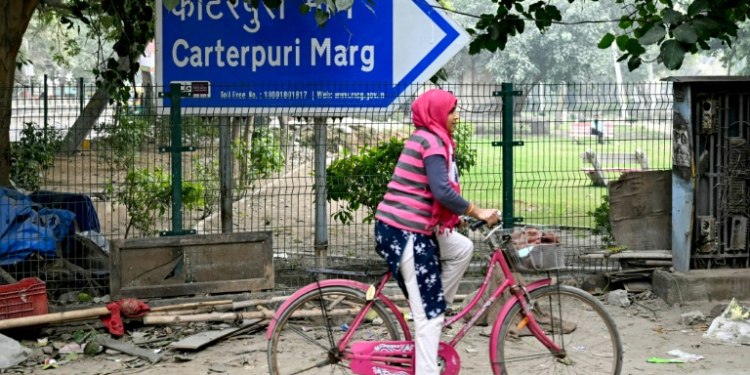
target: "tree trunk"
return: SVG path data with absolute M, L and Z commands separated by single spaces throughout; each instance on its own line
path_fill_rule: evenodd
M 16 65 L 16 60 L 23 38 L 36 7 L 41 0 L 5 0 L 0 2 L 0 186 L 10 186 L 10 165 L 11 155 L 10 132 L 12 109 L 12 98 Z
M 108 93 L 108 85 L 102 88 L 98 88 L 84 108 L 82 114 L 78 117 L 73 125 L 68 131 L 63 142 L 63 146 L 59 152 L 63 156 L 73 155 L 79 148 L 84 140 L 88 135 L 96 122 L 107 107 L 110 97 Z M 118 61 L 120 70 L 125 70 L 129 69 L 129 60 L 126 55 L 125 57 L 120 57 Z

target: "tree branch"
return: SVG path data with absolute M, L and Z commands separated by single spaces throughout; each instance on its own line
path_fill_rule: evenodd
M 613 23 L 618 23 L 622 20 L 618 19 L 608 19 L 606 20 L 588 20 L 572 22 L 550 21 L 554 24 L 567 25 L 596 24 Z M 442 6 L 434 6 L 427 3 L 420 2 L 421 4 L 429 6 L 433 8 L 439 9 L 456 14 L 461 15 L 472 18 L 481 19 L 481 16 L 473 14 L 463 12 L 452 9 L 446 8 Z M 513 21 L 513 19 L 506 19 L 505 22 Z M 531 19 L 527 21 L 535 21 Z M 518 20 L 522 20 L 520 17 Z M 638 19 L 633 21 L 639 21 Z
M 68 5 L 63 2 L 63 0 L 42 0 L 41 3 L 42 3 L 47 7 L 60 10 L 68 10 L 70 9 Z

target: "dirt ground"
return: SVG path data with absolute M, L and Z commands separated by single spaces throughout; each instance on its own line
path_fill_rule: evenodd
M 707 318 L 706 322 L 689 326 L 680 323 L 680 314 L 698 310 L 708 317 L 722 302 L 691 303 L 680 306 L 667 306 L 659 299 L 642 300 L 628 308 L 606 306 L 618 325 L 624 346 L 624 362 L 622 374 L 632 375 L 683 374 L 718 375 L 738 375 L 747 373 L 747 347 L 702 338 L 703 333 L 711 319 Z M 201 325 L 189 326 L 174 326 L 168 329 L 164 326 L 129 328 L 124 340 L 130 342 L 134 340 L 151 341 L 146 347 L 162 346 L 163 361 L 154 365 L 127 355 L 101 353 L 92 357 L 81 355 L 77 360 L 65 360 L 63 355 L 57 358 L 60 363 L 59 369 L 42 370 L 41 361 L 47 357 L 40 347 L 36 349 L 36 363 L 32 366 L 10 369 L 11 373 L 88 374 L 163 374 L 167 375 L 204 374 L 268 374 L 265 330 L 256 333 L 223 340 L 198 351 L 172 351 L 166 345 L 179 333 L 186 334 L 208 328 Z M 462 374 L 490 374 L 488 327 L 475 327 L 456 348 L 462 359 Z M 674 349 L 706 357 L 694 363 L 674 364 L 654 364 L 645 362 L 650 357 L 672 358 L 666 353 Z M 56 329 L 56 334 L 49 337 L 50 345 L 59 338 L 60 329 Z M 162 336 L 162 340 L 157 339 L 145 340 L 145 338 Z M 450 335 L 451 331 L 445 331 L 443 339 Z

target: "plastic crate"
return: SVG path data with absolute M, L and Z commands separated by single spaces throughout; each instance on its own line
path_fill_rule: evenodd
M 46 287 L 45 282 L 37 278 L 25 278 L 15 284 L 0 286 L 0 320 L 47 314 L 48 312 L 48 305 Z

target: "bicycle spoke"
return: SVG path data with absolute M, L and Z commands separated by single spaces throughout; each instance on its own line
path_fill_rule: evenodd
M 514 357 L 510 360 L 502 361 L 499 363 L 508 363 L 515 362 L 526 361 L 534 359 L 550 357 L 554 356 L 550 353 L 542 353 L 540 354 L 535 354 L 531 355 L 519 356 Z
M 353 309 L 357 311 L 367 305 L 364 291 L 342 286 L 322 287 L 298 298 L 279 317 L 268 346 L 269 368 L 270 375 L 304 374 L 309 375 L 352 375 L 348 360 L 330 357 L 331 353 L 336 351 L 336 346 L 330 346 L 327 342 L 339 343 L 348 330 L 339 327 L 345 324 L 352 324 L 352 316 L 335 313 L 337 309 Z M 383 321 L 382 326 L 383 332 L 377 337 L 388 341 L 400 341 L 400 328 L 393 319 L 391 311 L 383 303 L 375 303 L 371 307 L 368 321 L 377 318 Z M 358 332 L 351 338 L 352 342 L 359 340 L 364 333 Z M 361 326 L 348 328 L 357 331 L 367 323 L 363 320 Z M 366 339 L 375 339 L 373 335 Z
M 338 367 L 345 368 L 342 364 L 338 363 L 333 364 L 329 363 L 327 360 L 324 362 L 322 361 L 317 363 L 314 365 L 309 367 L 290 374 L 291 375 L 295 375 L 300 374 L 312 369 L 317 368 L 323 367 L 327 365 L 332 365 Z
M 288 328 L 296 333 L 300 336 L 302 337 L 309 342 L 318 346 L 324 350 L 325 352 L 329 352 L 330 348 L 327 348 L 321 344 L 311 337 L 307 335 L 301 330 L 289 324 Z
M 565 350 L 566 356 L 560 359 L 542 344 L 536 337 L 528 335 L 528 332 L 516 332 L 516 322 L 521 320 L 523 316 L 520 307 L 516 307 L 506 316 L 503 325 L 498 350 L 498 364 L 503 374 L 511 375 L 524 374 L 545 374 L 549 375 L 576 374 L 604 374 L 615 375 L 620 373 L 622 362 L 622 349 L 616 327 L 610 316 L 598 301 L 585 292 L 571 287 L 551 286 L 531 292 L 534 302 L 535 320 L 550 339 Z M 511 341 L 512 333 L 522 337 Z

